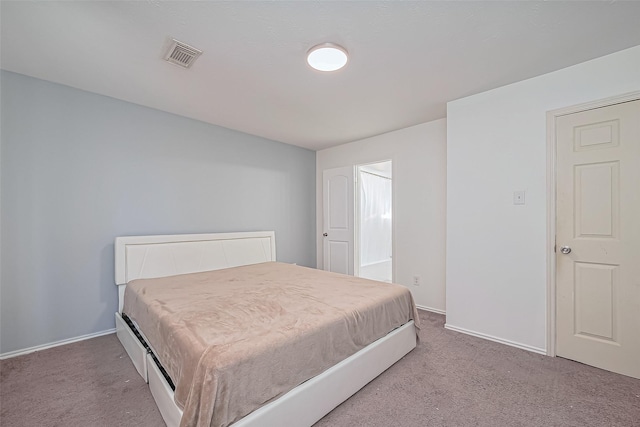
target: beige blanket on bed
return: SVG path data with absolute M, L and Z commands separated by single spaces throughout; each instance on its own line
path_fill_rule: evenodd
M 411 294 L 407 288 L 288 264 L 271 262 L 221 270 L 155 279 L 143 279 L 130 282 L 126 288 L 123 312 L 136 322 L 176 386 L 175 401 L 184 411 L 181 426 L 226 426 L 323 371 L 410 320 L 418 319 Z

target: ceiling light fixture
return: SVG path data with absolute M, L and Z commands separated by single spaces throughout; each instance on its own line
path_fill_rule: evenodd
M 339 70 L 345 66 L 348 60 L 347 51 L 341 46 L 331 43 L 325 43 L 315 46 L 310 49 L 307 54 L 307 63 L 313 68 L 320 71 L 326 71 L 326 72 Z

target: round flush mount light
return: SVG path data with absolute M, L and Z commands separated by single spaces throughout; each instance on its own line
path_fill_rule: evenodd
M 326 72 L 339 70 L 345 66 L 348 60 L 347 51 L 340 46 L 332 43 L 324 43 L 313 47 L 307 52 L 307 63 L 313 68 L 320 71 L 326 71 Z

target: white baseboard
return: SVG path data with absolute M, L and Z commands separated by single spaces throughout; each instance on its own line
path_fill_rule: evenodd
M 547 355 L 546 349 L 539 348 L 516 342 L 473 331 L 455 326 L 445 323 L 445 329 L 447 329 L 458 332 L 492 341 L 514 347 L 522 349 L 543 355 Z
M 0 360 L 2 360 L 27 354 L 55 347 L 89 339 L 94 338 L 101 336 L 111 334 L 116 332 L 115 328 L 95 333 L 80 336 L 73 338 L 58 341 L 50 343 L 19 350 L 4 353 L 0 354 Z
M 446 311 L 444 310 L 433 308 L 416 304 L 416 306 L 418 309 L 428 311 L 439 314 L 446 315 Z

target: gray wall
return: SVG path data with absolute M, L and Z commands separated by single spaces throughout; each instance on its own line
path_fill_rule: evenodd
M 268 140 L 133 104 L 9 72 L 1 71 L 1 273 L 0 354 L 114 328 L 113 314 L 117 309 L 117 294 L 114 278 L 113 242 L 116 236 L 125 235 L 275 230 L 278 260 L 315 267 L 315 152 Z

